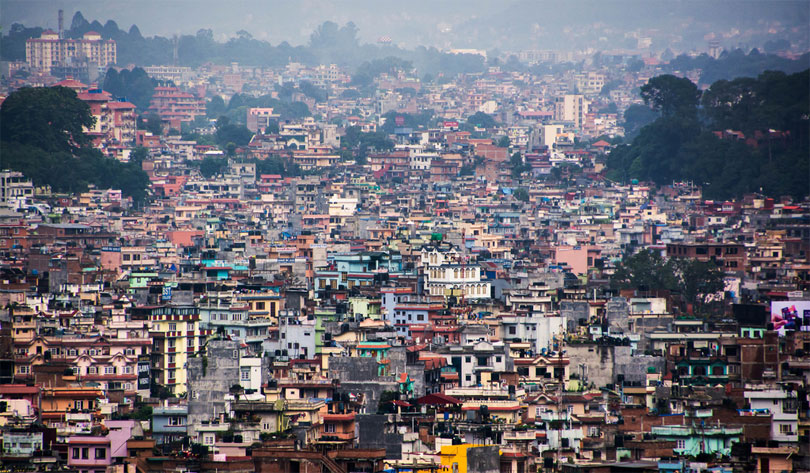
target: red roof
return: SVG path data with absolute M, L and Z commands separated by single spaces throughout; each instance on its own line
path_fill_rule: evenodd
M 446 395 L 442 393 L 432 393 L 434 394 L 429 394 L 418 399 L 417 400 L 418 403 L 424 405 L 441 405 L 452 404 L 459 405 L 463 403 L 456 398 Z
M 71 78 L 68 78 L 57 83 L 53 86 L 62 86 L 70 88 L 74 88 L 83 89 L 88 87 L 81 82 Z
M 36 394 L 40 391 L 38 386 L 31 386 L 20 384 L 9 384 L 7 385 L 0 385 L 0 395 L 7 394 Z
M 134 109 L 135 105 L 131 103 L 127 102 L 118 102 L 114 101 L 107 104 L 108 108 L 117 109 Z

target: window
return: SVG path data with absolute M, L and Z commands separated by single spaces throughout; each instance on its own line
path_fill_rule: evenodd
M 243 381 L 250 381 L 250 370 L 248 369 L 241 369 L 240 375 L 240 379 Z
M 794 433 L 792 426 L 792 424 L 780 424 L 779 427 L 780 434 L 785 435 L 793 435 Z
M 82 410 L 84 407 L 84 401 L 79 400 L 75 400 L 77 401 L 74 401 L 74 408 L 80 410 Z
M 209 445 L 209 446 L 214 444 L 214 434 L 205 434 L 203 437 L 203 444 L 205 445 Z
M 98 368 L 94 366 L 91 366 L 87 368 L 87 374 L 97 374 L 98 370 Z
M 89 447 L 85 447 L 81 449 L 81 459 L 87 460 L 88 458 L 89 460 Z
M 514 326 L 510 326 L 508 329 L 508 333 L 511 335 L 515 335 L 516 333 L 516 327 Z
M 133 369 L 132 368 L 131 366 L 124 366 L 123 372 L 125 373 L 123 374 L 132 374 Z
M 682 450 L 686 448 L 686 445 L 685 440 L 676 440 L 676 449 Z
M 79 459 L 80 457 L 80 448 L 76 447 L 75 446 L 72 450 L 72 458 L 75 459 Z
M 168 331 L 177 331 L 177 328 L 176 323 L 171 323 L 170 322 Z
M 184 425 L 183 418 L 178 416 L 173 416 L 168 418 L 168 425 L 171 426 L 180 426 Z
M 95 451 L 95 459 L 105 459 L 106 457 L 106 449 L 104 448 L 96 448 Z
M 104 374 L 116 374 L 116 368 L 113 366 L 105 366 L 104 369 Z
M 335 424 L 331 423 L 327 423 L 329 424 L 325 424 L 325 432 L 328 433 L 334 433 L 336 432 L 336 428 Z

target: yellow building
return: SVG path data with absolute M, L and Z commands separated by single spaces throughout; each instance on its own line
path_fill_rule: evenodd
M 440 455 L 441 467 L 440 473 L 467 473 L 468 469 L 468 450 L 472 448 L 491 447 L 477 444 L 462 444 L 458 445 L 446 445 L 441 447 Z
M 195 307 L 169 306 L 158 306 L 135 309 L 142 311 L 148 311 L 148 319 L 150 323 L 150 335 L 153 340 L 152 363 L 152 382 L 165 386 L 176 396 L 187 392 L 187 373 L 186 366 L 188 358 L 202 349 L 208 336 L 212 335 L 212 330 L 204 330 L 200 329 L 199 309 Z
M 100 34 L 91 31 L 84 34 L 82 39 L 60 39 L 58 34 L 51 30 L 45 30 L 39 38 L 31 38 L 26 41 L 26 61 L 30 68 L 37 69 L 50 74 L 51 68 L 77 61 L 86 61 L 104 68 L 117 62 L 117 49 L 115 40 L 102 40 Z

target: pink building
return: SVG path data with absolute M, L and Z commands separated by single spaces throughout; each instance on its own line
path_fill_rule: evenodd
M 68 441 L 68 466 L 82 473 L 105 473 L 108 466 L 112 465 L 111 454 L 111 445 L 110 438 L 106 437 L 76 436 L 71 436 Z
M 593 267 L 595 261 L 601 253 L 601 248 L 593 246 L 576 246 L 578 247 L 563 246 L 554 249 L 554 262 L 557 264 L 567 264 L 575 275 L 587 274 L 589 268 Z

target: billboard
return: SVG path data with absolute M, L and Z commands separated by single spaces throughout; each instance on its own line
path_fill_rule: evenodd
M 137 365 L 137 371 L 138 369 L 137 378 L 137 390 L 149 390 L 151 386 L 151 382 L 150 361 L 139 361 Z
M 810 332 L 810 301 L 804 301 L 793 300 L 789 301 L 783 301 L 771 302 L 771 323 L 773 323 L 774 329 L 782 336 L 788 331 L 805 331 Z

